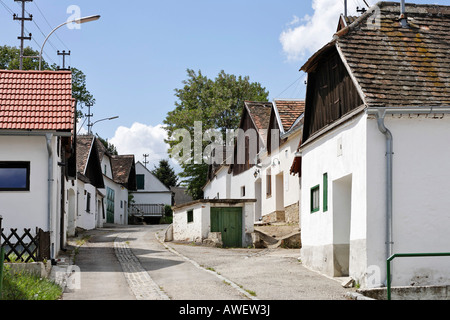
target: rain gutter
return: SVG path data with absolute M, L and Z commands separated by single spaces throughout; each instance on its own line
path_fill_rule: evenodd
M 385 119 L 386 115 L 414 114 L 417 115 L 439 115 L 450 114 L 450 107 L 394 107 L 390 108 L 384 107 L 369 107 L 366 111 L 368 115 L 375 115 L 377 120 L 378 129 L 386 137 L 386 255 L 388 260 L 393 254 L 393 194 L 393 154 L 394 156 L 393 147 L 393 136 L 390 130 L 385 125 Z M 387 274 L 386 279 L 388 280 L 390 275 Z

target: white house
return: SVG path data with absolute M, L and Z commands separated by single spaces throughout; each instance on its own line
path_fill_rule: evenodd
M 448 57 L 450 42 L 441 40 L 450 34 L 450 7 L 431 5 L 406 5 L 405 19 L 399 19 L 401 8 L 397 3 L 380 2 L 351 24 L 338 31 L 333 40 L 313 55 L 301 69 L 308 73 L 308 81 L 301 153 L 301 183 L 302 264 L 331 276 L 350 276 L 363 287 L 386 286 L 386 260 L 394 254 L 448 252 L 450 217 L 449 213 L 450 168 L 448 164 L 450 157 L 450 61 Z M 450 259 L 443 257 L 395 258 L 392 270 L 392 285 L 397 286 L 450 284 Z
M 75 228 L 79 227 L 83 229 L 90 230 L 103 226 L 103 222 L 105 215 L 105 207 L 103 202 L 105 197 L 99 190 L 105 188 L 96 140 L 95 136 L 89 135 L 77 136 L 77 147 L 76 151 L 77 159 L 77 181 L 73 185 L 69 185 L 68 191 L 69 197 L 75 194 L 77 206 L 73 210 L 69 208 L 68 217 L 68 235 L 75 235 Z
M 242 138 L 239 135 L 234 149 L 231 163 L 225 162 L 220 165 L 210 165 L 209 181 L 204 188 L 205 198 L 214 199 L 256 199 L 255 208 L 255 221 L 275 222 L 277 221 L 299 223 L 299 182 L 297 178 L 291 176 L 290 169 L 300 141 L 303 122 L 304 100 L 288 99 L 290 100 L 276 100 L 272 102 L 246 102 L 239 128 L 242 133 Z
M 229 199 L 205 199 L 188 203 L 174 207 L 173 220 L 173 240 L 202 243 L 207 239 L 215 240 L 224 247 L 245 247 L 253 245 L 254 219 L 254 199 L 243 199 L 239 200 Z
M 70 71 L 10 71 L 0 70 L 0 213 L 3 217 L 3 225 L 6 233 L 11 228 L 17 228 L 19 232 L 28 227 L 33 233 L 36 227 L 50 233 L 50 250 L 48 258 L 54 260 L 60 249 L 65 248 L 67 223 L 67 212 L 69 207 L 74 205 L 74 198 L 67 197 L 66 188 L 76 177 L 76 169 L 74 153 L 75 112 L 76 102 L 72 97 L 72 77 Z
M 172 205 L 172 191 L 168 188 L 149 170 L 139 161 L 136 164 L 136 179 L 137 183 L 136 187 L 136 191 L 132 192 L 134 202 L 131 208 L 133 214 L 150 217 L 153 216 L 162 216 L 164 212 L 164 205 Z
M 106 215 L 103 220 L 103 223 L 110 223 L 127 225 L 129 215 L 128 211 L 129 191 L 133 191 L 136 190 L 136 172 L 134 155 L 112 155 L 106 148 L 99 139 L 96 139 L 97 146 L 104 181 L 104 188 L 98 191 L 105 195 L 104 204 Z
M 267 138 L 267 148 L 259 154 L 260 164 L 257 169 L 258 175 L 256 182 L 260 184 L 257 189 L 261 193 L 257 193 L 256 198 L 261 201 L 262 213 L 263 220 L 268 222 L 281 221 L 292 223 L 299 223 L 299 205 L 300 187 L 299 180 L 291 175 L 291 166 L 296 154 L 301 137 L 303 126 L 303 117 L 305 104 L 303 100 L 298 100 L 291 99 L 287 100 L 276 100 L 274 101 L 268 129 L 270 133 Z

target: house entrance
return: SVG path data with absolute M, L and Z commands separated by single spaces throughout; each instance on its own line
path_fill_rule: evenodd
M 211 208 L 211 232 L 221 232 L 222 237 L 223 247 L 242 247 L 242 207 L 235 207 L 233 208 Z
M 333 253 L 334 275 L 336 277 L 349 275 L 350 243 L 351 210 L 352 176 L 351 174 L 333 182 Z
M 255 183 L 255 196 L 256 200 L 255 207 L 255 221 L 259 221 L 262 216 L 262 204 L 261 206 L 262 200 L 262 183 L 261 179 L 257 179 Z

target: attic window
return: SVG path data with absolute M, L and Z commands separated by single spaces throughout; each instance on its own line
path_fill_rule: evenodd
M 137 174 L 136 177 L 137 186 L 137 190 L 144 190 L 145 188 L 145 175 L 139 174 Z
M 0 162 L 0 191 L 30 191 L 30 162 Z

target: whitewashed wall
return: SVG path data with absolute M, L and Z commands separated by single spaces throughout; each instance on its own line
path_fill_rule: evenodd
M 450 142 L 450 115 L 434 117 L 430 116 L 401 116 L 386 116 L 385 125 L 392 133 L 394 141 L 393 174 L 393 253 L 426 253 L 449 252 L 450 235 L 448 231 L 450 224 L 449 210 L 450 206 Z M 382 279 L 384 279 L 386 254 L 385 245 L 385 161 L 385 138 L 378 130 L 376 120 L 368 120 L 368 133 L 367 180 L 367 217 L 367 244 L 368 266 L 381 266 Z M 393 266 L 393 285 L 423 285 L 450 284 L 450 257 L 426 258 L 395 258 Z
M 232 205 L 218 202 L 210 202 L 202 201 L 180 207 L 174 209 L 173 218 L 173 239 L 176 241 L 189 241 L 200 242 L 207 238 L 211 229 L 210 212 L 212 207 L 242 207 L 243 230 L 242 233 L 242 243 L 244 247 L 252 244 L 252 238 L 250 234 L 254 232 L 254 202 L 237 203 Z M 187 212 L 193 209 L 193 222 L 187 222 Z
M 262 215 L 264 216 L 272 213 L 276 211 L 282 211 L 287 207 L 297 203 L 299 201 L 300 187 L 298 177 L 293 176 L 290 174 L 290 170 L 295 157 L 300 139 L 300 132 L 298 132 L 289 137 L 288 141 L 281 145 L 278 152 L 273 152 L 270 156 L 263 159 L 264 166 L 261 170 L 262 204 Z M 267 182 L 269 171 L 271 176 L 272 194 L 268 198 L 267 193 Z
M 37 227 L 49 232 L 48 225 L 48 208 L 47 204 L 48 194 L 48 156 L 47 145 L 45 136 L 26 136 L 22 137 L 14 136 L 0 136 L 0 161 L 19 161 L 30 162 L 30 191 L 22 192 L 5 191 L 0 192 L 0 213 L 3 217 L 3 229 L 8 230 L 11 228 L 17 228 L 20 233 L 26 228 L 30 228 L 33 233 Z M 57 154 L 57 137 L 53 137 L 51 143 L 53 154 L 53 181 L 51 191 L 52 195 L 51 210 L 51 237 L 52 251 L 55 255 L 60 250 L 60 243 L 59 239 L 60 235 L 61 193 L 61 179 L 60 168 L 57 163 L 61 161 Z M 66 234 L 65 229 L 62 234 Z
M 366 249 L 365 245 L 366 233 L 366 117 L 365 114 L 344 124 L 337 129 L 324 135 L 304 148 L 302 158 L 301 220 L 302 226 L 302 242 L 301 259 L 306 266 L 332 276 L 335 275 L 334 255 L 339 250 L 347 250 L 350 243 L 350 251 L 347 260 L 349 275 L 359 280 L 366 271 Z M 311 213 L 311 189 L 320 184 L 320 208 L 318 212 Z M 326 172 L 328 176 L 328 210 L 324 213 L 323 198 L 323 176 Z M 341 196 L 347 196 L 346 200 L 334 194 L 333 188 L 339 189 Z M 350 208 L 350 212 L 346 214 L 342 212 L 345 207 Z
M 232 175 L 228 173 L 229 166 L 222 166 L 219 170 L 213 180 L 208 182 L 208 184 L 203 188 L 204 194 L 204 199 L 230 199 L 232 186 L 231 183 L 231 177 Z

